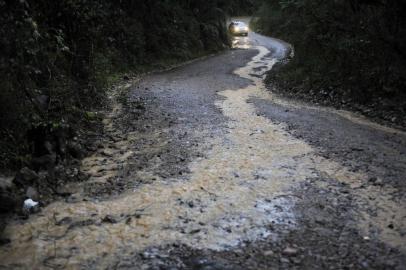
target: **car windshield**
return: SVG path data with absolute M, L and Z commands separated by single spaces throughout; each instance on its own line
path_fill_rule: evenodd
M 245 25 L 245 23 L 241 22 L 232 22 L 232 25 L 237 26 L 244 27 Z

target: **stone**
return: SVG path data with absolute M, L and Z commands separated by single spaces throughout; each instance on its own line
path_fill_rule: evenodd
M 294 248 L 290 247 L 286 247 L 282 252 L 282 254 L 290 256 L 293 256 L 297 254 L 298 252 L 298 250 Z
M 8 176 L 4 176 L 0 175 L 0 190 L 5 190 L 9 188 L 11 188 L 13 181 L 13 177 Z
M 33 184 L 38 178 L 38 176 L 36 172 L 32 170 L 27 167 L 24 167 L 18 172 L 13 181 L 16 184 L 20 186 L 27 186 Z
M 30 186 L 29 186 L 26 191 L 26 195 L 27 197 L 32 199 L 34 200 L 38 200 L 39 198 L 38 192 L 37 191 L 34 187 Z
M 114 217 L 110 215 L 106 215 L 103 219 L 102 222 L 114 224 L 118 222 L 117 221 Z
M 59 226 L 71 224 L 73 220 L 71 217 L 65 217 L 55 222 L 55 225 Z
M 375 186 L 382 186 L 383 184 L 383 183 L 382 179 L 375 177 L 371 177 L 368 181 L 374 185 Z
M 73 142 L 69 142 L 67 146 L 68 153 L 74 158 L 78 158 L 79 159 L 83 158 L 84 154 L 84 152 L 82 147 L 79 143 Z
M 283 263 L 290 263 L 290 260 L 287 258 L 282 257 L 281 259 L 280 257 L 280 262 Z

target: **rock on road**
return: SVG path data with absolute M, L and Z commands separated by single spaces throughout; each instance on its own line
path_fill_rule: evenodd
M 0 246 L 0 269 L 39 269 L 56 268 L 79 269 L 395 269 L 406 269 L 406 134 L 401 131 L 378 125 L 351 113 L 304 104 L 275 96 L 262 84 L 265 73 L 290 52 L 288 45 L 282 41 L 251 33 L 246 37 L 236 37 L 233 43 L 235 49 L 167 71 L 148 75 L 123 87 L 128 91 L 126 103 L 117 104 L 105 120 L 105 133 L 95 154 L 83 160 L 82 169 L 91 176 L 89 181 L 73 187 L 69 198 L 52 203 L 25 221 L 13 220 L 4 231 L 10 243 Z

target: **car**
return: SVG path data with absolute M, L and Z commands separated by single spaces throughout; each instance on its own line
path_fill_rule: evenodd
M 247 36 L 249 31 L 249 27 L 243 22 L 239 21 L 232 21 L 229 26 L 229 30 L 231 34 L 236 35 L 240 35 Z

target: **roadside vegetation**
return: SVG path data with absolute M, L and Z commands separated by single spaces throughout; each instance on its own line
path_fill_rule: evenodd
M 230 45 L 226 25 L 227 17 L 232 14 L 241 14 L 253 11 L 252 0 L 198 0 L 194 1 L 178 0 L 123 0 L 119 1 L 73 0 L 60 1 L 30 0 L 0 0 L 0 107 L 0 214 L 20 209 L 24 198 L 41 199 L 41 203 L 49 202 L 54 197 L 65 193 L 57 189 L 68 181 L 86 181 L 86 176 L 79 171 L 80 161 L 90 150 L 91 138 L 101 133 L 102 116 L 94 112 L 107 110 L 107 89 L 119 81 L 128 80 L 134 75 L 171 66 L 187 60 L 225 49 Z
M 294 45 L 295 57 L 286 65 L 281 65 L 269 74 L 268 81 L 282 94 L 312 101 L 323 104 L 334 105 L 339 108 L 348 108 L 356 110 L 370 116 L 386 120 L 405 127 L 406 123 L 405 115 L 406 111 L 406 27 L 406 3 L 399 0 L 395 1 L 375 0 L 358 1 L 346 0 L 337 1 L 292 0 L 286 1 L 271 0 L 263 1 L 254 23 L 255 29 L 264 34 L 280 38 Z
M 0 0 L 0 56 L 0 139 L 0 168 L 14 169 L 30 165 L 33 159 L 55 152 L 62 157 L 65 153 L 66 140 L 76 135 L 72 132 L 85 122 L 95 117 L 90 110 L 103 104 L 106 86 L 127 71 L 138 72 L 181 61 L 223 49 L 229 44 L 225 25 L 226 13 L 238 9 L 235 3 L 244 1 L 132 1 L 128 0 L 118 1 L 74 0 L 63 1 L 25 0 L 18 1 Z

